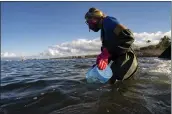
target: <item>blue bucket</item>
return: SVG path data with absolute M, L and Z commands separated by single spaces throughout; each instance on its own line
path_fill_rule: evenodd
M 100 69 L 96 66 L 88 70 L 88 72 L 86 74 L 86 78 L 88 83 L 105 83 L 111 78 L 113 74 L 111 69 L 110 66 L 112 63 L 112 62 L 103 70 L 98 70 Z

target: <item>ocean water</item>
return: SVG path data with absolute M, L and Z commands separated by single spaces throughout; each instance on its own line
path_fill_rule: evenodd
M 87 71 L 95 62 L 95 58 L 89 59 L 82 59 L 42 60 L 27 60 L 23 61 L 15 60 L 10 61 L 2 60 L 1 63 L 1 95 L 0 114 L 171 114 L 171 60 L 165 60 L 154 57 L 152 58 L 143 57 L 139 59 L 139 70 L 137 74 L 134 79 L 123 81 L 125 82 L 120 82 L 114 85 L 104 84 L 90 84 L 86 82 L 85 75 Z

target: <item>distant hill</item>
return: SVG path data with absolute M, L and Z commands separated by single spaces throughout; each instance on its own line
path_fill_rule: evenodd
M 140 47 L 133 44 L 132 47 L 135 51 L 136 55 L 139 57 L 156 57 L 160 56 L 165 49 L 171 45 L 170 38 L 167 36 L 163 36 L 165 37 L 161 38 L 160 42 L 156 45 L 151 45 L 143 47 Z M 88 55 L 78 56 L 62 57 L 57 59 L 67 59 L 82 58 L 93 58 L 97 57 L 97 54 L 92 54 L 94 55 Z M 149 40 L 147 41 L 148 45 L 151 41 Z M 56 59 L 58 58 L 54 58 L 52 59 Z
M 159 58 L 163 58 L 166 59 L 171 60 L 171 44 L 159 57 Z
M 136 52 L 137 56 L 144 57 L 157 57 L 161 55 L 164 50 L 165 50 L 171 45 L 171 41 L 169 37 L 167 36 L 165 36 L 162 38 L 161 39 L 157 45 L 150 45 L 145 47 L 141 47 L 138 51 L 137 49 Z M 150 40 L 146 42 L 148 43 L 152 42 L 150 41 Z

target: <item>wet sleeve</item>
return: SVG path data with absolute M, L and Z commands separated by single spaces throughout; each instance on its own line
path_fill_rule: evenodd
M 115 54 L 116 53 L 118 55 L 120 55 L 127 52 L 131 46 L 134 41 L 134 37 L 133 32 L 129 29 L 128 29 L 122 25 L 120 24 L 118 24 L 115 28 L 113 32 L 116 34 L 117 38 L 116 37 L 117 43 L 117 44 L 114 48 L 113 50 Z

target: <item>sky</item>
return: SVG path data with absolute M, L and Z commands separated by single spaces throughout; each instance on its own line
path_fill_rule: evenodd
M 84 16 L 90 7 L 95 7 L 103 11 L 106 15 L 116 17 L 120 23 L 125 25 L 133 31 L 135 36 L 135 44 L 139 46 L 144 45 L 146 40 L 151 40 L 151 43 L 158 43 L 159 39 L 165 35 L 171 36 L 171 2 L 115 2 L 110 2 L 2 2 L 1 5 L 1 57 L 29 56 L 41 55 L 42 56 L 63 56 L 83 54 L 88 54 L 99 53 L 101 43 L 99 39 L 100 35 L 100 32 L 96 33 L 91 31 L 89 33 L 88 27 L 85 23 Z

